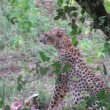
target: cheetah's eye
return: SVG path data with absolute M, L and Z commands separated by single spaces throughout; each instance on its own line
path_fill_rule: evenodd
M 45 35 L 45 39 L 48 39 L 46 38 L 51 39 L 51 37 L 46 34 Z
M 45 36 L 45 37 L 49 37 L 46 33 Z

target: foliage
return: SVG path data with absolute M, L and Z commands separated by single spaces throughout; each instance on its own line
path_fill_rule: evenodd
M 2 92 L 2 96 L 0 96 L 0 108 L 3 108 L 5 104 L 5 99 L 7 94 L 6 91 L 5 85 L 5 81 L 3 81 L 3 87 Z M 8 105 L 6 105 L 6 110 L 10 110 L 10 106 Z
M 110 12 L 110 0 L 105 0 L 104 3 L 105 7 L 108 12 Z
M 85 19 L 86 20 L 88 15 L 87 14 L 84 10 L 85 9 L 78 10 L 78 5 L 75 6 L 73 1 L 67 0 L 66 2 L 63 0 L 58 0 L 58 5 L 60 6 L 58 10 L 57 8 L 57 16 L 53 19 L 56 20 L 57 20 L 61 18 L 62 20 L 70 18 L 69 19 L 69 21 L 68 25 L 70 25 L 72 29 L 71 34 L 74 36 L 79 34 L 82 33 L 81 27 L 80 29 L 79 27 L 80 23 L 83 24 L 85 23 Z M 99 19 L 100 23 L 100 25 L 104 27 L 103 24 L 104 24 L 105 16 L 101 16 L 100 18 L 97 18 L 97 16 L 94 12 L 91 16 L 93 20 Z M 85 10 L 89 13 L 90 13 L 90 9 L 88 3 L 85 2 L 85 8 L 88 8 Z M 109 52 L 110 48 L 108 46 L 106 47 L 105 48 L 103 52 Z M 91 23 L 90 27 L 92 28 L 90 29 L 89 29 L 87 33 L 89 33 L 92 29 L 93 31 L 93 24 Z M 105 42 L 105 44 L 106 46 L 106 43 L 109 44 L 109 42 Z M 91 4 L 96 7 L 95 5 L 97 4 Z M 109 27 L 105 27 L 108 28 L 109 31 Z M 77 20 L 80 22 L 75 21 Z M 98 0 L 97 3 L 98 5 Z M 107 0 L 106 2 L 108 2 Z
M 96 97 L 93 95 L 92 94 L 88 100 L 87 98 L 87 105 L 92 106 L 92 103 L 96 101 L 99 101 L 98 107 L 96 108 L 99 108 L 103 106 L 107 108 L 107 110 L 109 110 L 110 108 L 110 104 L 109 106 L 110 102 L 109 97 L 110 99 L 110 93 L 105 92 L 104 90 L 100 90 L 97 94 Z
M 87 62 L 91 63 L 89 62 L 93 62 L 93 58 L 92 60 L 93 57 L 97 59 L 97 60 L 101 60 L 100 59 L 105 57 L 105 55 L 103 51 L 104 47 L 103 48 L 103 43 L 99 43 L 97 48 L 97 44 L 98 40 L 92 39 L 94 40 L 86 38 L 81 38 L 83 39 L 79 41 L 80 47 L 78 44 L 78 48 L 79 47 L 81 52 L 82 52 L 83 55 L 87 57 L 86 60 L 87 58 Z M 92 59 L 90 60 L 88 61 L 88 59 Z M 92 51 L 93 50 L 95 51 Z
M 98 109 L 102 107 L 106 107 L 107 110 L 109 110 L 110 108 L 110 104 L 109 106 L 110 102 L 110 99 L 109 101 L 110 95 L 110 93 L 105 92 L 104 90 L 100 90 L 95 97 L 95 95 L 90 95 L 90 97 L 86 97 L 84 101 L 82 102 L 81 103 L 81 104 L 73 108 L 75 110 L 81 110 L 79 109 L 85 110 L 87 106 L 88 107 L 92 107 L 94 104 L 98 106 L 97 107 Z
M 44 87 L 44 83 L 42 83 L 39 88 L 38 91 L 40 94 L 39 98 L 38 96 L 39 103 L 42 105 L 46 105 L 44 104 L 48 103 L 49 99 L 50 99 L 51 95 L 49 95 L 46 91 L 45 89 L 44 91 L 45 85 Z
M 6 58 L 12 56 L 11 60 L 10 58 L 8 62 L 9 64 L 13 63 L 12 60 L 17 60 L 15 61 L 21 69 L 21 71 L 17 73 L 11 72 L 11 74 L 6 76 L 6 83 L 13 82 L 15 83 L 11 84 L 10 84 L 6 86 L 4 82 L 3 86 L 2 87 L 0 83 L 0 88 L 3 92 L 2 94 L 0 91 L 0 107 L 4 106 L 5 102 L 11 102 L 16 99 L 16 97 L 20 100 L 24 100 L 25 97 L 27 97 L 34 92 L 39 92 L 40 94 L 39 101 L 41 105 L 47 104 L 51 95 L 47 92 L 48 86 L 50 84 L 53 88 L 53 84 L 56 82 L 51 77 L 49 79 L 47 76 L 51 73 L 52 73 L 54 77 L 59 75 L 59 73 L 69 71 L 70 67 L 67 63 L 61 67 L 60 64 L 54 61 L 57 55 L 56 51 L 53 47 L 49 46 L 46 47 L 39 43 L 39 35 L 41 36 L 44 31 L 49 29 L 53 27 L 59 27 L 64 29 L 69 36 L 71 40 L 73 45 L 77 46 L 86 58 L 88 62 L 93 63 L 94 63 L 93 59 L 97 60 L 96 61 L 106 57 L 105 52 L 106 52 L 110 51 L 109 42 L 103 42 L 103 40 L 101 36 L 100 38 L 101 33 L 92 31 L 93 35 L 92 38 L 83 38 L 77 37 L 77 35 L 82 34 L 86 35 L 90 33 L 92 29 L 92 24 L 90 28 L 90 23 L 91 21 L 89 15 L 82 9 L 72 0 L 71 1 L 73 5 L 67 0 L 66 2 L 63 0 L 58 0 L 58 4 L 60 8 L 61 9 L 57 9 L 57 11 L 58 15 L 53 19 L 53 15 L 51 16 L 44 16 L 47 14 L 45 10 L 41 7 L 37 8 L 35 7 L 34 0 L 2 0 L 0 4 L 0 47 L 1 51 L 0 56 L 4 58 L 5 57 Z M 4 64 L 0 64 L 0 70 L 11 69 L 7 66 L 2 65 Z M 31 63 L 29 62 L 33 62 L 35 67 L 30 69 L 29 64 L 27 67 L 26 63 Z M 79 108 L 76 109 L 83 109 L 86 101 L 81 103 Z M 109 73 L 108 72 L 106 68 L 106 65 L 103 65 L 105 75 Z M 108 3 L 104 4 L 107 5 L 107 9 L 109 9 L 109 7 Z M 21 99 L 19 99 L 18 95 L 22 95 Z M 9 106 L 6 106 L 6 109 L 9 110 Z M 32 74 L 35 69 L 35 75 Z M 6 63 L 4 59 L 5 65 L 7 65 L 7 61 Z M 95 16 L 93 13 L 93 18 L 95 18 Z M 75 80 L 77 78 L 73 76 Z M 43 80 L 46 77 L 48 78 Z M 90 102 L 90 99 L 87 100 Z M 1 80 L 0 78 L 0 82 L 2 82 Z M 52 90 L 48 90 L 49 92 Z M 57 84 L 57 79 L 56 81 Z M 5 94 L 5 99 L 4 97 Z
M 22 0 L 13 0 L 15 1 L 9 0 L 10 6 L 8 9 L 7 13 L 6 14 L 7 17 L 10 22 L 14 24 L 17 22 L 18 22 L 18 24 L 21 29 L 21 31 L 28 32 L 32 30 L 32 29 L 35 25 L 36 24 L 40 25 L 39 24 L 39 23 L 42 18 L 40 15 L 40 10 L 35 7 L 34 0 L 24 0 L 26 1 Z

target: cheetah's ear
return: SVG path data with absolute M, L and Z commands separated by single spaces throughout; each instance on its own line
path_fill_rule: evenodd
M 59 29 L 57 31 L 57 36 L 60 37 L 62 36 L 63 32 L 63 30 Z

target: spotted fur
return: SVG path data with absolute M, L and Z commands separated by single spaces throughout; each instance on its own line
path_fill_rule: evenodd
M 73 107 L 76 103 L 77 104 L 84 100 L 84 97 L 88 95 L 87 93 L 85 95 L 84 93 L 86 92 L 91 93 L 95 95 L 98 92 L 102 89 L 103 89 L 106 91 L 110 92 L 110 89 L 107 87 L 106 86 L 102 80 L 95 76 L 95 74 L 92 74 L 86 64 L 78 49 L 74 46 L 71 44 L 70 40 L 66 34 L 63 30 L 58 28 L 59 29 L 51 29 L 47 31 L 44 33 L 44 37 L 41 38 L 40 42 L 41 42 L 46 45 L 52 45 L 57 49 L 59 57 L 63 57 L 66 61 L 67 62 L 71 65 L 71 69 L 69 72 L 65 73 L 61 73 L 59 78 L 59 82 L 55 87 L 55 89 L 53 97 L 51 101 L 50 102 L 48 110 L 57 110 L 58 105 L 60 104 L 67 93 L 67 91 L 70 95 L 70 99 L 69 101 L 72 105 Z M 100 108 L 100 110 L 107 110 L 104 108 Z M 75 79 L 73 78 L 75 75 Z

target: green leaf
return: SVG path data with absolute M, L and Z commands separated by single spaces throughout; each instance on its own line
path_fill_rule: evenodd
M 7 0 L 13 4 L 15 1 L 16 0 Z
M 18 84 L 17 89 L 19 91 L 21 91 L 22 87 L 22 85 L 20 84 Z
M 99 17 L 99 19 L 105 19 L 106 17 L 107 16 L 103 16 Z
M 102 107 L 102 106 L 106 107 L 107 105 L 107 104 L 104 100 L 100 100 L 102 101 L 99 101 L 98 108 L 97 106 L 98 109 Z
M 40 73 L 41 75 L 45 75 L 46 73 L 46 72 L 45 68 L 41 67 L 40 68 Z
M 75 17 L 79 16 L 78 15 L 78 13 L 77 12 L 73 12 L 72 16 L 73 15 Z
M 87 29 L 85 30 L 85 34 L 87 34 L 91 31 L 88 29 Z
M 68 12 L 70 8 L 69 6 L 65 6 L 64 9 L 65 12 Z
M 59 74 L 61 67 L 59 63 L 57 62 L 52 62 L 54 63 L 50 66 L 52 66 L 56 68 L 51 72 L 54 73 Z
M 100 99 L 104 99 L 106 96 L 106 92 L 104 90 L 100 90 L 97 94 L 98 98 Z
M 101 51 L 103 52 L 104 52 L 104 53 L 109 51 L 109 48 L 105 48 Z
M 106 97 L 106 102 L 110 103 L 110 92 L 107 92 Z
M 59 9 L 57 10 L 58 14 L 54 19 L 55 20 L 60 20 L 58 19 L 63 18 L 63 15 L 65 20 L 65 11 L 64 13 L 63 9 Z
M 69 3 L 69 1 L 66 1 L 67 6 Z
M 19 84 L 23 76 L 21 75 L 19 75 L 17 79 L 17 81 Z
M 105 21 L 105 18 L 99 18 L 100 24 L 101 25 L 103 25 Z
M 23 110 L 31 110 L 28 108 L 24 107 Z M 20 108 L 20 110 L 21 110 L 21 109 Z
M 87 57 L 87 62 L 89 62 L 89 64 L 92 60 L 93 59 L 89 57 L 88 59 Z
M 78 77 L 77 79 L 77 76 L 72 76 L 73 80 L 77 81 Z
M 107 70 L 105 65 L 103 63 L 103 69 L 104 75 L 107 75 Z
M 76 41 L 76 37 L 75 35 L 72 39 L 72 44 L 74 45 Z
M 72 107 L 72 110 L 78 110 L 77 107 Z
M 87 101 L 85 100 L 81 102 L 80 105 L 81 110 L 86 110 L 86 105 Z
M 90 97 L 86 97 L 85 100 L 87 100 L 87 105 L 90 106 L 96 101 L 96 98 L 94 94 L 91 94 Z
M 105 43 L 104 46 L 105 48 L 109 48 L 110 43 L 109 45 L 109 43 Z
M 53 64 L 51 66 L 58 68 L 60 67 L 60 64 L 57 62 L 53 62 Z
M 77 29 L 78 28 L 76 24 L 75 25 L 75 20 L 73 18 L 72 23 L 72 29 Z
M 25 66 L 21 67 L 24 68 L 22 69 L 28 72 L 30 72 L 30 71 L 29 67 Z
M 41 57 L 44 62 L 47 61 L 51 60 L 50 59 L 50 58 L 46 56 L 44 52 L 40 51 L 39 52 L 39 53 Z
M 76 35 L 77 33 L 77 29 L 73 29 L 71 32 L 72 35 Z
M 8 105 L 6 105 L 6 110 L 10 110 L 10 106 Z
M 57 3 L 60 7 L 63 3 L 63 0 L 58 0 Z
M 4 105 L 4 100 L 2 100 L 4 99 L 0 100 L 0 107 L 1 109 Z
M 100 25 L 103 25 L 105 21 L 106 16 L 102 16 L 98 18 L 100 22 Z
M 93 20 L 94 19 L 98 18 L 97 17 L 97 16 L 94 12 L 92 15 Z
M 83 8 L 81 11 L 82 16 L 85 12 L 85 10 Z
M 55 20 L 59 20 L 60 18 L 60 16 L 57 16 L 53 19 Z
M 63 9 L 57 9 L 59 10 L 55 10 L 58 12 L 63 12 Z
M 77 33 L 77 34 L 81 34 L 82 30 L 80 28 Z
M 90 88 L 94 86 L 94 85 L 92 81 L 89 85 Z
M 79 19 L 83 24 L 85 22 L 85 18 L 83 17 Z
M 65 14 L 63 11 L 62 12 L 58 12 L 58 16 L 60 17 L 64 16 L 62 15 Z M 60 19 L 61 18 L 56 19 L 58 18 L 53 19 L 56 20 Z
M 57 76 L 60 72 L 60 70 L 61 69 L 57 68 L 53 70 L 52 73 L 56 74 Z
M 105 109 L 110 110 L 110 105 L 107 105 L 107 108 Z
M 72 11 L 76 11 L 77 9 L 77 7 L 71 7 L 71 9 Z
M 68 72 L 70 69 L 70 64 L 66 63 L 62 69 L 61 73 L 62 72 Z
M 79 42 L 77 40 L 74 45 L 74 46 L 78 47 L 77 46 Z
M 4 105 L 5 95 L 5 82 L 3 80 L 3 92 L 2 99 Z
M 3 89 L 2 94 L 2 98 L 0 98 L 0 107 L 1 109 L 4 105 L 5 95 L 5 82 L 3 80 Z

